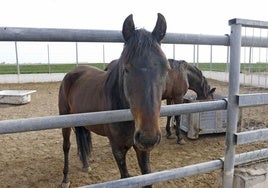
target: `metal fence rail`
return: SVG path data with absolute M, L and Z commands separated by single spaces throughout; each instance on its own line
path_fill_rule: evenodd
M 92 125 L 125 121 L 133 120 L 132 114 L 129 109 L 124 110 L 118 110 L 98 112 L 75 114 L 56 116 L 52 116 L 32 118 L 12 120 L 4 120 L 0 121 L 0 134 L 14 133 L 21 132 L 42 130 L 49 129 L 61 128 L 70 127 L 81 126 Z M 213 101 L 198 103 L 191 103 L 178 105 L 174 105 L 162 106 L 160 111 L 161 116 L 169 116 L 176 115 L 184 113 L 188 113 L 204 111 L 210 111 L 226 109 L 227 108 L 227 104 L 226 100 L 220 100 L 218 101 Z
M 240 107 L 246 107 L 260 105 L 267 105 L 268 103 L 268 93 L 257 93 L 253 94 L 239 94 L 236 96 L 238 105 Z
M 215 170 L 222 169 L 223 165 L 224 157 L 222 159 L 191 165 L 184 167 L 167 170 L 144 175 L 137 176 L 125 179 L 116 180 L 98 184 L 94 184 L 80 187 L 83 188 L 101 188 L 105 187 L 114 188 L 120 187 L 131 188 L 148 185 L 161 182 L 180 178 L 194 175 L 202 173 L 206 173 Z M 235 165 L 241 165 L 249 162 L 262 160 L 268 158 L 268 149 L 261 149 L 263 150 L 258 150 L 235 155 Z
M 268 128 L 264 129 L 261 129 L 249 131 L 237 133 L 234 134 L 234 141 L 236 145 L 244 144 L 249 143 L 255 142 L 258 141 L 268 140 Z
M 124 42 L 121 31 L 115 30 L 97 30 L 75 29 L 65 29 L 43 28 L 28 28 L 6 27 L 0 27 L 0 41 L 46 41 L 69 42 Z M 227 46 L 229 43 L 228 36 L 204 35 L 190 34 L 167 33 L 162 43 L 166 43 L 175 44 L 177 43 L 182 44 L 197 44 L 211 45 L 209 44 L 218 45 L 223 45 Z
M 121 179 L 113 181 L 98 184 L 86 185 L 88 186 L 83 186 L 80 188 L 105 188 L 103 187 L 112 188 L 117 188 L 121 187 L 128 188 L 134 188 L 148 185 L 165 181 L 171 180 L 198 174 L 203 173 L 209 172 L 215 170 L 221 169 L 223 165 L 221 160 L 214 160 L 208 162 L 196 164 L 197 165 L 191 165 L 180 168 L 162 171 L 143 175 L 133 177 L 124 179 Z
M 31 28 L 9 27 L 0 27 L 0 41 L 36 41 L 71 42 L 124 42 L 122 36 L 121 31 L 117 30 L 101 30 L 79 29 L 67 29 L 45 28 Z M 228 34 L 223 36 L 217 35 L 192 34 L 180 33 L 166 33 L 166 35 L 162 42 L 168 44 L 189 44 L 212 45 L 229 46 L 230 43 Z M 268 47 L 267 37 L 242 37 L 241 46 L 254 47 Z

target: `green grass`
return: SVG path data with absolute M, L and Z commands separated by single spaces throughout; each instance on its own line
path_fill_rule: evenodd
M 226 71 L 226 67 L 227 67 L 226 63 L 211 63 L 213 64 L 207 63 L 199 63 L 197 64 L 189 63 L 196 66 L 201 70 L 204 71 L 210 71 L 210 70 L 218 72 L 224 72 Z
M 268 70 L 268 63 L 254 63 L 250 64 L 246 63 L 241 63 L 240 66 L 240 72 L 244 73 L 245 72 L 267 72 Z M 198 66 L 199 69 L 203 71 L 210 71 L 210 70 L 218 72 L 226 72 L 228 70 L 227 65 L 226 63 L 211 63 L 213 64 L 207 63 L 199 63 L 198 65 L 196 64 L 192 64 Z
M 20 74 L 24 74 L 53 73 L 66 73 L 76 67 L 76 64 L 51 64 L 50 67 L 46 64 L 23 64 L 19 66 L 20 72 Z M 210 70 L 218 72 L 225 72 L 227 71 L 227 67 L 226 63 L 198 63 L 193 65 L 198 66 L 199 69 L 203 71 L 210 71 Z M 268 70 L 268 63 L 260 63 L 248 64 L 241 63 L 241 71 L 239 72 L 267 72 Z M 17 74 L 17 68 L 15 64 L 0 64 L 0 74 Z M 106 65 L 102 63 L 91 63 L 89 64 L 78 64 L 81 65 L 89 65 L 97 67 L 103 70 Z
M 19 65 L 20 73 L 21 74 L 25 74 L 51 73 L 66 73 L 76 67 L 76 64 L 52 64 L 49 66 L 46 64 L 21 64 L 23 65 Z M 17 66 L 13 64 L 12 65 L 6 64 L 0 64 L 0 74 L 17 74 Z M 81 65 L 89 65 L 97 67 L 101 69 L 104 69 L 105 65 L 102 63 L 92 63 L 90 64 L 78 64 Z

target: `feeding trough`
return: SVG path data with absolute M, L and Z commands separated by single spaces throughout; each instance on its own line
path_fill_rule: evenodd
M 187 137 L 192 139 L 196 139 L 202 134 L 206 134 L 219 133 L 226 132 L 227 122 L 227 110 L 218 110 L 216 111 L 210 111 L 194 113 L 184 114 L 181 115 L 180 127 L 183 131 L 187 132 Z M 195 99 L 192 95 L 186 95 L 184 98 L 184 102 L 188 103 L 197 102 L 203 102 Z M 219 95 L 215 95 L 213 100 L 220 100 L 226 98 L 226 97 Z
M 1 91 L 0 92 L 0 103 L 7 104 L 25 104 L 30 102 L 31 100 L 31 94 L 37 91 L 35 90 L 3 90 Z

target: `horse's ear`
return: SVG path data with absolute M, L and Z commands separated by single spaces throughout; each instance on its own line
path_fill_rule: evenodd
M 212 88 L 209 93 L 212 94 L 215 92 L 216 88 Z
M 155 28 L 154 29 L 152 33 L 152 34 L 156 39 L 159 42 L 163 39 L 166 33 L 167 26 L 166 21 L 163 15 L 159 13 L 158 12 L 158 17 Z
M 128 16 L 125 20 L 123 24 L 123 28 L 122 32 L 124 40 L 126 41 L 130 40 L 129 39 L 132 35 L 135 30 L 135 26 L 133 20 L 133 16 L 132 14 Z

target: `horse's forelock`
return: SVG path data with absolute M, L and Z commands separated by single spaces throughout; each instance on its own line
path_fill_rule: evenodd
M 123 51 L 121 55 L 121 59 L 122 57 L 125 61 L 125 63 L 131 63 L 134 58 L 137 57 L 141 57 L 145 54 L 148 54 L 148 50 L 151 50 L 153 46 L 157 48 L 157 45 L 159 45 L 155 39 L 153 38 L 152 34 L 144 29 L 140 29 L 135 31 L 130 39 L 125 43 Z

